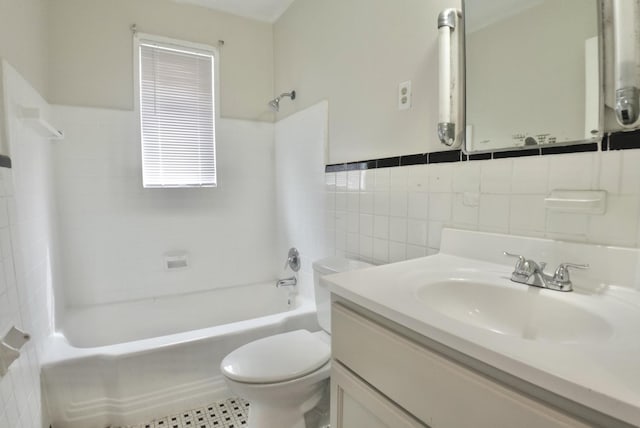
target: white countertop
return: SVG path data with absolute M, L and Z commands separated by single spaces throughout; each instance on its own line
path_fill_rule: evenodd
M 429 257 L 328 276 L 322 278 L 333 293 L 437 342 L 568 399 L 633 425 L 640 425 L 640 342 L 639 323 L 630 324 L 634 316 L 640 320 L 637 292 L 627 287 L 588 287 L 568 293 L 541 289 L 511 282 L 509 278 L 513 269 L 509 266 L 447 254 L 439 254 Z M 469 279 L 519 288 L 528 293 L 550 293 L 551 298 L 569 301 L 573 305 L 591 308 L 615 327 L 605 340 L 582 343 L 567 341 L 534 340 L 480 328 L 452 318 L 430 308 L 418 295 L 418 291 L 427 284 L 451 278 Z

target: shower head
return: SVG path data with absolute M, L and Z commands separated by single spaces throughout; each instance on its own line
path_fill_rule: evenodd
M 279 110 L 279 104 L 282 98 L 284 97 L 288 97 L 292 100 L 295 100 L 296 96 L 296 92 L 297 91 L 293 90 L 291 92 L 287 93 L 283 93 L 279 96 L 268 102 L 268 105 L 270 109 L 274 112 L 278 112 Z

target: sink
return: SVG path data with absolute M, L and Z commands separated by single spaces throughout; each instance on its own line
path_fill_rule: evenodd
M 572 298 L 580 298 L 576 294 L 545 290 L 538 288 L 507 284 L 494 284 L 461 279 L 451 279 L 423 285 L 417 291 L 418 298 L 431 310 L 463 323 L 498 334 L 512 336 L 528 340 L 562 343 L 590 343 L 606 341 L 613 335 L 614 329 L 606 320 L 595 313 L 570 302 Z

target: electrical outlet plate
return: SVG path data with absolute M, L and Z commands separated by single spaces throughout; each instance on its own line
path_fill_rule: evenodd
M 412 98 L 411 81 L 406 81 L 399 84 L 398 89 L 398 110 L 407 110 L 411 108 Z

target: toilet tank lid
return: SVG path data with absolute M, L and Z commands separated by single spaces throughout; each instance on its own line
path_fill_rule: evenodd
M 345 272 L 375 266 L 369 263 L 337 256 L 330 256 L 313 262 L 313 269 L 322 274 L 327 274 Z

